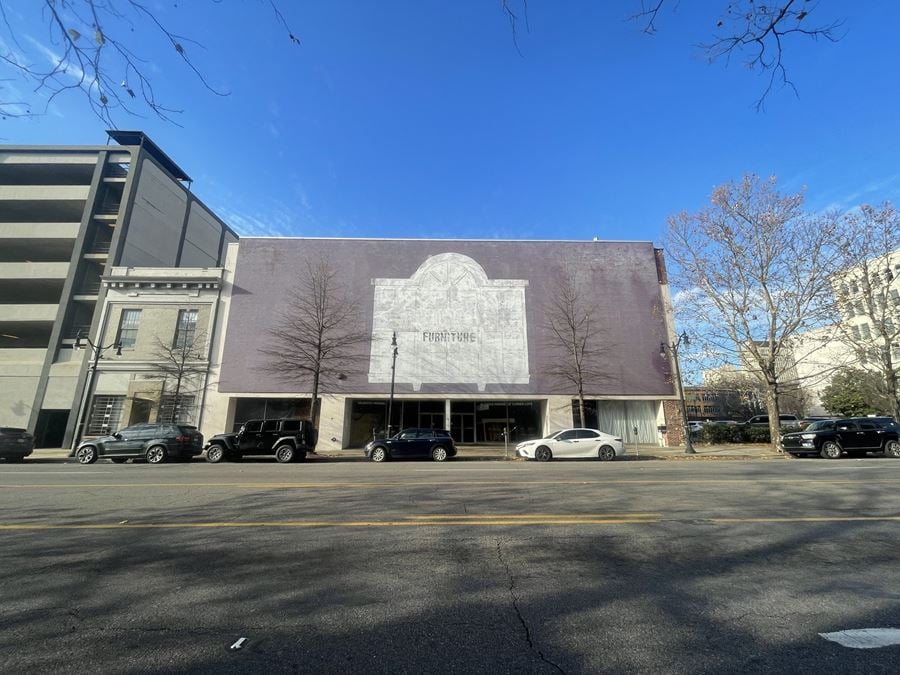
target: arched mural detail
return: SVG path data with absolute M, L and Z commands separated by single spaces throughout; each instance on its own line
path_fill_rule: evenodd
M 374 294 L 371 359 L 368 379 L 370 383 L 388 383 L 391 375 L 391 335 L 396 331 L 399 351 L 394 382 L 410 384 L 416 392 L 425 384 L 472 384 L 482 392 L 488 384 L 527 384 L 529 380 L 525 294 L 528 280 L 489 279 L 482 266 L 471 257 L 457 253 L 444 253 L 427 258 L 409 279 L 373 279 Z

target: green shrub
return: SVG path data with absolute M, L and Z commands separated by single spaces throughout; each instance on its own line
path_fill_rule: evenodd
M 768 426 L 745 426 L 743 434 L 746 440 L 745 442 L 754 443 L 771 443 L 770 431 Z
M 741 428 L 734 425 L 717 424 L 711 423 L 703 426 L 696 437 L 699 443 L 708 444 L 719 444 L 723 443 L 736 442 L 735 433 Z
M 770 434 L 767 426 L 731 425 L 711 423 L 705 425 L 693 438 L 698 444 L 746 443 L 770 443 Z

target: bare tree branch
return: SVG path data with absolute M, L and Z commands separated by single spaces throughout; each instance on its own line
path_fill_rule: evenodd
M 713 40 L 699 45 L 711 63 L 722 59 L 728 64 L 732 57 L 740 55 L 746 67 L 767 74 L 767 81 L 762 93 L 755 103 L 755 108 L 759 111 L 763 109 L 766 99 L 776 86 L 788 87 L 797 94 L 796 86 L 789 77 L 784 58 L 787 40 L 797 37 L 834 42 L 840 40 L 839 29 L 844 25 L 841 20 L 811 24 L 810 16 L 819 9 L 819 3 L 806 0 L 782 0 L 771 4 L 745 0 L 730 0 L 725 6 L 724 13 L 716 22 Z M 666 0 L 641 0 L 641 9 L 629 18 L 644 24 L 643 32 L 650 34 L 657 32 L 656 22 Z
M 295 288 L 290 290 L 283 311 L 268 332 L 269 338 L 268 345 L 260 351 L 269 358 L 267 370 L 285 381 L 309 384 L 311 392 L 310 420 L 315 422 L 320 391 L 327 392 L 340 390 L 342 382 L 358 372 L 364 357 L 361 348 L 369 343 L 369 335 L 360 322 L 360 309 L 355 299 L 340 282 L 337 269 L 325 259 L 316 261 L 308 260 Z
M 845 317 L 839 324 L 842 339 L 858 356 L 863 367 L 878 373 L 880 380 L 879 395 L 890 401 L 891 414 L 900 420 L 900 215 L 889 202 L 878 207 L 865 205 L 844 215 L 842 222 L 842 246 L 841 269 L 831 278 L 835 289 L 834 315 Z
M 174 117 L 183 111 L 162 102 L 154 90 L 152 65 L 133 51 L 135 31 L 149 28 L 167 44 L 207 91 L 218 96 L 228 96 L 229 92 L 214 86 L 191 56 L 191 50 L 204 49 L 200 43 L 171 29 L 159 17 L 157 9 L 137 0 L 36 0 L 29 4 L 32 12 L 41 9 L 39 20 L 47 27 L 47 38 L 42 41 L 25 34 L 23 27 L 13 22 L 7 7 L 9 0 L 0 0 L 0 68 L 5 67 L 30 88 L 43 105 L 44 113 L 58 96 L 72 92 L 80 92 L 93 114 L 111 127 L 116 127 L 115 117 L 120 113 L 141 118 L 141 111 L 148 111 L 160 119 L 178 125 Z M 21 97 L 4 95 L 4 89 L 0 89 L 0 115 L 9 117 L 31 115 L 36 108 L 20 101 Z M 285 30 L 291 43 L 299 44 L 299 38 L 293 33 L 275 0 L 262 0 L 273 10 L 275 19 Z M 29 12 L 19 5 L 16 15 Z M 48 66 L 37 65 L 43 61 L 48 62 Z

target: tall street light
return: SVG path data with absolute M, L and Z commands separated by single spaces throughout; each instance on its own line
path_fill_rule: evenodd
M 680 370 L 679 355 L 679 350 L 682 345 L 689 346 L 690 341 L 685 331 L 670 344 L 660 342 L 660 356 L 666 358 L 667 351 L 671 353 L 674 366 L 674 379 L 677 387 L 682 418 L 683 433 L 685 440 L 685 454 L 695 454 L 695 450 L 692 443 L 688 421 L 683 383 Z
M 83 346 L 82 341 L 86 342 L 93 351 L 93 360 L 90 368 L 89 377 L 85 384 L 77 417 L 78 422 L 76 428 L 75 445 L 77 446 L 83 436 L 84 416 L 86 412 L 87 405 L 94 388 L 94 383 L 99 361 L 105 351 L 115 347 L 115 356 L 121 356 L 122 345 L 118 340 L 111 344 L 104 346 L 99 343 L 95 344 L 88 336 L 83 336 L 79 329 L 74 345 L 74 349 L 79 349 Z
M 387 437 L 391 437 L 392 407 L 394 395 L 395 377 L 395 369 L 398 350 L 396 332 L 393 332 L 391 345 L 392 351 L 391 383 L 390 388 L 390 394 L 387 415 Z

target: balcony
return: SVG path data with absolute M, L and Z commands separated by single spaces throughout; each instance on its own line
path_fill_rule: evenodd
M 10 280 L 65 279 L 69 271 L 69 262 L 0 262 L 0 280 Z
M 48 323 L 52 324 L 55 321 L 58 310 L 58 304 L 0 304 L 0 324 L 9 322 L 33 324 L 36 323 Z M 0 329 L 6 330 L 0 325 Z
M 59 201 L 86 201 L 90 189 L 90 185 L 0 185 L 0 201 L 29 201 L 36 202 Z

